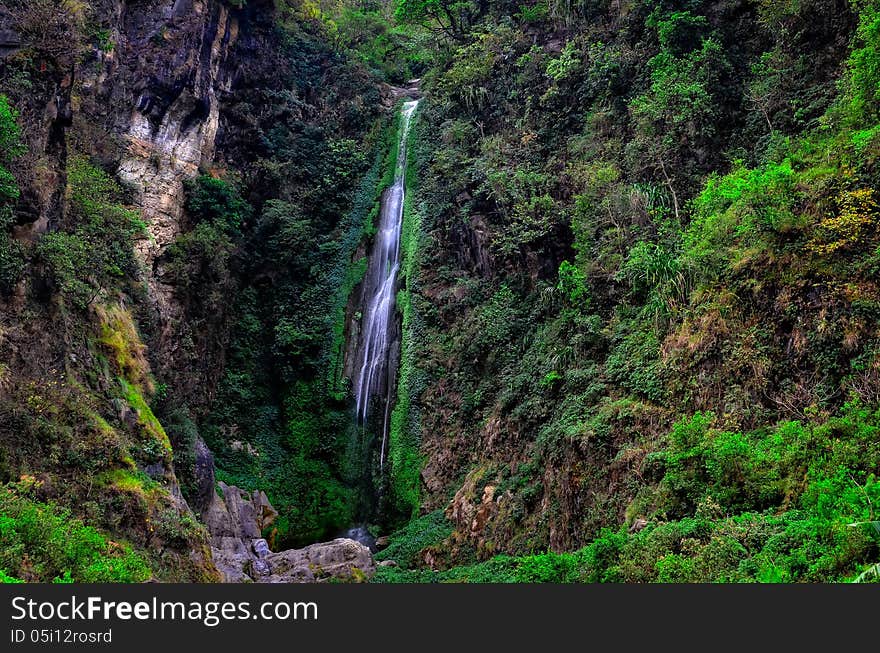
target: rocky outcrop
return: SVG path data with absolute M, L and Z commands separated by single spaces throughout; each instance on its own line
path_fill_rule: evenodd
M 129 187 L 147 225 L 149 237 L 139 241 L 138 250 L 146 271 L 145 279 L 159 328 L 158 345 L 162 357 L 173 356 L 175 330 L 182 319 L 182 308 L 174 298 L 174 287 L 164 282 L 158 264 L 159 256 L 181 232 L 185 198 L 184 183 L 198 174 L 201 167 L 209 165 L 213 157 L 220 116 L 220 95 L 228 89 L 233 72 L 227 61 L 239 34 L 239 19 L 226 5 L 216 0 L 155 0 L 144 5 L 126 5 L 119 29 L 119 47 L 108 56 L 115 58 L 114 76 L 135 80 L 135 87 L 120 89 L 117 83 L 111 91 L 112 104 L 126 107 L 126 112 L 113 117 L 113 129 L 121 139 L 123 150 L 117 172 L 120 179 Z
M 142 251 L 148 263 L 179 233 L 183 207 L 183 182 L 196 175 L 201 164 L 211 162 L 219 121 L 219 92 L 229 84 L 222 65 L 238 35 L 238 22 L 225 5 L 215 2 L 173 2 L 167 19 L 158 24 L 141 24 L 127 37 L 130 50 L 149 49 L 151 42 L 172 53 L 164 58 L 164 63 L 152 71 L 153 83 L 141 89 L 131 110 L 126 137 L 127 150 L 119 167 L 118 175 L 135 190 L 152 238 L 143 242 Z
M 277 514 L 264 493 L 259 491 L 247 492 L 220 482 L 222 497 L 215 494 L 203 517 L 209 532 L 214 562 L 226 582 L 293 583 L 319 582 L 333 578 L 344 580 L 360 581 L 369 577 L 376 571 L 370 548 L 351 539 L 341 538 L 329 542 L 313 544 L 304 548 L 272 552 L 262 533 L 274 522 Z
M 269 554 L 264 559 L 270 570 L 269 575 L 262 578 L 260 582 L 282 583 L 289 582 L 319 582 L 333 578 L 357 581 L 368 579 L 375 571 L 375 565 L 369 548 L 355 540 L 344 538 L 338 538 L 329 542 L 314 544 L 301 549 L 293 549 Z
M 417 100 L 422 98 L 420 87 L 421 79 L 408 80 L 405 87 L 399 87 L 384 83 L 381 85 L 382 97 L 382 102 L 385 109 L 390 110 L 402 100 Z

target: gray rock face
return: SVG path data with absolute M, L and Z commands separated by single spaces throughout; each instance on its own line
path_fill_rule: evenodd
M 353 539 L 339 538 L 329 542 L 314 544 L 302 549 L 294 549 L 268 554 L 266 561 L 271 569 L 271 574 L 260 582 L 282 583 L 319 582 L 333 578 L 355 580 L 366 579 L 375 572 L 375 565 L 369 548 Z
M 321 582 L 332 578 L 359 581 L 370 577 L 375 571 L 375 565 L 369 548 L 351 539 L 341 538 L 325 543 L 314 544 L 304 548 L 273 552 L 261 533 L 274 522 L 277 514 L 262 491 L 247 492 L 220 482 L 222 497 L 214 495 L 202 517 L 210 534 L 210 541 L 214 562 L 226 582 L 235 583 L 243 582 L 282 583 Z
M 194 451 L 195 455 L 195 474 L 197 490 L 191 502 L 192 510 L 198 514 L 204 513 L 210 505 L 215 492 L 214 460 L 213 455 L 201 437 L 197 437 Z
M 209 165 L 213 157 L 220 120 L 220 96 L 228 90 L 236 64 L 229 58 L 239 35 L 239 22 L 235 12 L 222 0 L 127 0 L 119 14 L 116 50 L 106 55 L 107 83 L 122 78 L 136 80 L 133 84 L 106 83 L 109 104 L 128 109 L 113 117 L 113 129 L 123 149 L 117 172 L 118 177 L 129 189 L 146 223 L 149 236 L 137 242 L 136 249 L 143 264 L 153 310 L 160 323 L 158 345 L 162 358 L 173 358 L 182 309 L 163 273 L 161 255 L 180 233 L 185 201 L 184 183 L 198 175 L 201 167 Z

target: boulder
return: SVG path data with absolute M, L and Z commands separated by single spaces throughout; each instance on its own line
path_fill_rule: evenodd
M 648 521 L 644 518 L 640 517 L 633 521 L 628 530 L 629 533 L 636 533 L 644 529 L 648 525 Z
M 225 583 L 283 583 L 322 582 L 332 578 L 360 581 L 369 577 L 376 571 L 370 548 L 352 539 L 340 538 L 330 542 L 313 544 L 304 548 L 272 552 L 268 543 L 262 536 L 262 531 L 274 522 L 278 513 L 271 505 L 265 493 L 260 491 L 248 492 L 220 482 L 221 496 L 214 492 L 203 517 L 210 535 L 210 543 L 215 565 L 223 576 Z
M 334 578 L 346 580 L 362 580 L 372 576 L 375 571 L 375 564 L 368 547 L 354 540 L 343 538 L 338 538 L 329 542 L 314 544 L 301 549 L 293 549 L 269 554 L 266 559 L 273 573 L 265 582 L 283 583 L 288 582 L 320 582 Z

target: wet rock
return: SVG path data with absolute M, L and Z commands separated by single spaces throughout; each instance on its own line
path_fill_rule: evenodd
M 213 454 L 199 435 L 196 440 L 194 449 L 196 490 L 195 495 L 192 499 L 192 509 L 199 514 L 203 513 L 209 506 L 214 495 L 215 479 Z

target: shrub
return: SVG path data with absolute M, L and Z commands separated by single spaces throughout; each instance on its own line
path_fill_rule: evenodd
M 21 277 L 25 264 L 24 247 L 12 239 L 9 230 L 13 223 L 13 208 L 20 195 L 20 191 L 15 176 L 6 168 L 24 151 L 18 123 L 18 113 L 13 109 L 5 95 L 0 94 L 0 292 L 9 293 Z
M 609 379 L 647 399 L 658 402 L 666 396 L 665 381 L 666 373 L 660 355 L 660 342 L 652 324 L 634 324 L 627 320 L 615 330 L 612 349 L 606 361 L 606 373 Z
M 251 207 L 241 196 L 235 186 L 224 180 L 205 175 L 186 181 L 186 201 L 185 205 L 191 219 L 197 224 L 204 222 L 210 223 L 229 236 L 239 233 L 244 222 L 249 219 L 252 213 Z
M 668 184 L 672 185 L 671 161 L 679 161 L 699 147 L 711 147 L 722 108 L 719 103 L 719 92 L 730 69 L 723 47 L 717 37 L 705 35 L 706 20 L 686 12 L 675 12 L 662 18 L 655 16 L 654 23 L 657 29 L 661 50 L 647 63 L 651 74 L 651 87 L 647 92 L 632 99 L 630 107 L 637 129 L 638 139 L 631 144 L 635 150 L 648 155 L 647 165 L 660 167 Z M 676 165 L 679 170 L 691 166 Z
M 860 22 L 857 35 L 860 45 L 851 52 L 849 59 L 848 98 L 849 103 L 847 119 L 855 126 L 874 126 L 880 119 L 880 44 L 880 9 L 873 2 L 866 2 L 860 14 Z
M 843 250 L 851 250 L 863 251 L 873 235 L 878 212 L 878 204 L 872 187 L 843 192 L 837 199 L 837 215 L 822 219 L 817 226 L 817 234 L 807 246 L 811 251 L 824 255 L 830 255 Z
M 71 515 L 70 510 L 50 504 L 40 503 L 19 495 L 13 486 L 2 486 L 0 490 L 0 568 L 4 582 L 13 582 L 18 578 L 31 581 L 80 582 L 141 582 L 149 578 L 151 573 L 144 559 L 126 544 L 109 540 L 96 530 Z
M 421 563 L 420 555 L 426 548 L 439 544 L 452 534 L 453 530 L 452 525 L 446 518 L 443 510 L 436 510 L 426 515 L 413 519 L 407 523 L 405 527 L 390 536 L 388 546 L 376 554 L 376 560 L 393 560 L 403 567 L 411 567 L 416 566 Z
M 120 287 L 122 283 L 136 275 L 137 267 L 133 251 L 133 242 L 136 236 L 144 232 L 145 226 L 137 211 L 127 208 L 121 204 L 121 188 L 107 173 L 93 165 L 85 157 L 77 155 L 69 159 L 67 192 L 68 222 L 64 229 L 45 234 L 38 243 L 37 251 L 57 288 L 78 307 L 85 308 L 104 290 Z
M 796 185 L 798 178 L 789 159 L 777 163 L 771 163 L 759 168 L 749 169 L 741 166 L 724 176 L 710 176 L 703 190 L 694 200 L 694 217 L 683 237 L 683 261 L 693 266 L 704 282 L 721 277 L 735 269 L 746 251 L 759 247 L 766 249 L 772 247 L 772 235 L 780 231 L 798 227 L 804 219 L 792 210 L 801 197 Z

